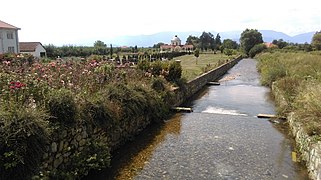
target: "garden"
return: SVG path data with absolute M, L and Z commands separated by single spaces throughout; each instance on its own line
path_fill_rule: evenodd
M 0 58 L 0 179 L 25 179 L 46 177 L 55 178 L 72 178 L 84 176 L 91 169 L 100 169 L 108 166 L 110 159 L 110 151 L 118 146 L 151 123 L 160 123 L 169 115 L 172 93 L 171 88 L 178 85 L 181 79 L 181 65 L 174 61 L 156 62 L 143 61 L 139 62 L 137 68 L 127 67 L 117 67 L 112 63 L 96 56 L 76 60 L 60 59 L 43 62 L 28 55 L 18 56 L 10 54 L 4 54 Z M 83 136 L 79 138 L 78 130 L 82 132 Z M 44 158 L 49 161 L 44 163 Z

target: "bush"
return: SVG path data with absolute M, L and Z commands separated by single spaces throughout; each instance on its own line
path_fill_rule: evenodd
M 150 62 L 147 60 L 140 60 L 137 65 L 137 68 L 145 72 L 146 71 L 150 69 Z
M 182 68 L 180 63 L 176 62 L 171 62 L 169 66 L 168 73 L 167 77 L 166 75 L 165 78 L 166 80 L 171 82 L 175 82 L 181 78 L 182 72 Z
M 159 76 L 161 74 L 162 70 L 162 62 L 158 60 L 159 61 L 156 61 L 152 63 L 151 64 L 151 71 L 152 75 L 157 76 Z
M 75 125 L 76 123 L 77 107 L 72 95 L 71 91 L 70 91 L 66 89 L 61 89 L 57 90 L 53 90 L 49 93 L 48 102 L 46 106 L 49 111 L 51 118 L 50 116 L 50 121 L 54 123 L 59 123 L 59 125 L 67 126 L 68 127 L 71 125 Z
M 165 82 L 160 78 L 153 78 L 152 81 L 152 88 L 158 92 L 163 91 L 165 90 L 165 86 L 164 84 Z
M 266 47 L 264 44 L 258 44 L 256 45 L 252 48 L 251 48 L 249 52 L 249 55 L 251 58 L 256 57 L 254 56 L 260 53 L 267 48 Z
M 31 179 L 32 175 L 38 172 L 43 155 L 46 149 L 46 144 L 49 140 L 48 117 L 42 110 L 31 108 L 21 108 L 14 110 L 3 110 L 0 104 L 0 179 Z

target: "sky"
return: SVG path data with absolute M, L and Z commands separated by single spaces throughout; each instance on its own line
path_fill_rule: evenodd
M 244 30 L 247 28 L 262 30 L 273 30 L 283 32 L 291 36 L 307 32 L 321 31 L 321 6 L 320 0 L 270 0 L 266 1 L 254 0 L 199 0 L 195 1 L 185 0 L 161 0 L 157 1 L 147 0 L 56 0 L 19 0 L 11 1 L 7 0 L 0 3 L 0 20 L 20 28 L 19 35 L 19 41 L 38 41 L 43 44 L 66 45 L 80 45 L 84 42 L 99 40 L 104 41 L 118 36 L 147 35 L 165 31 L 177 31 L 181 32 L 190 31 L 213 31 L 218 32 Z

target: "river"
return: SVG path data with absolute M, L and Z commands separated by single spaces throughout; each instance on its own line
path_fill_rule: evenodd
M 292 161 L 291 154 L 293 150 L 293 142 L 283 130 L 266 119 L 259 119 L 255 116 L 260 113 L 275 114 L 275 107 L 271 98 L 269 89 L 260 85 L 259 80 L 260 76 L 256 70 L 256 61 L 252 59 L 243 59 L 228 72 L 220 81 L 221 86 L 209 86 L 203 89 L 188 105 L 193 108 L 193 113 L 177 113 L 161 127 L 154 126 L 144 132 L 137 138 L 114 153 L 112 161 L 112 168 L 98 172 L 92 172 L 84 179 L 228 179 L 296 179 L 300 180 L 308 179 L 306 169 L 298 163 Z

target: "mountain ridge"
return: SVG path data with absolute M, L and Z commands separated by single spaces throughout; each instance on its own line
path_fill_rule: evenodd
M 199 31 L 188 31 L 184 32 L 172 31 L 166 31 L 147 35 L 139 35 L 123 36 L 119 36 L 114 38 L 106 39 L 101 39 L 108 44 L 113 44 L 113 46 L 129 46 L 148 47 L 152 47 L 153 45 L 161 42 L 166 44 L 170 44 L 170 40 L 176 35 L 180 38 L 183 44 L 185 44 L 187 37 L 191 35 L 199 37 L 203 33 Z M 300 34 L 293 36 L 288 35 L 282 32 L 271 30 L 258 30 L 262 33 L 263 41 L 266 42 L 271 42 L 276 39 L 282 39 L 287 42 L 292 43 L 310 43 L 315 32 L 309 32 Z M 241 34 L 244 31 L 228 31 L 222 32 L 210 31 L 215 37 L 217 33 L 219 33 L 222 41 L 225 39 L 231 39 L 238 42 Z

